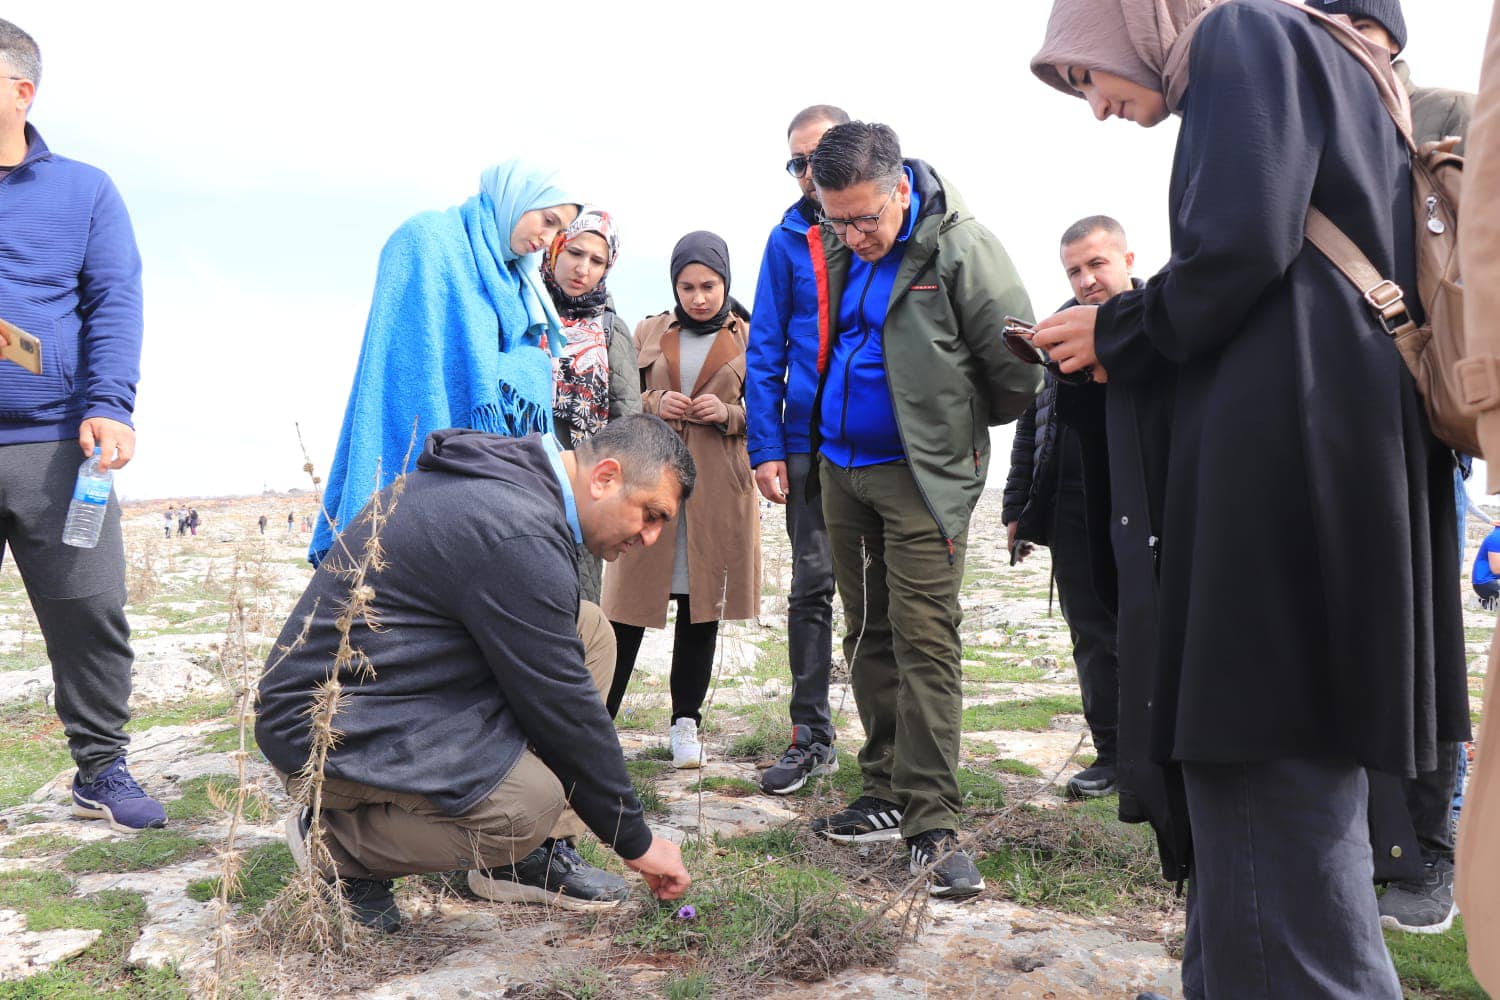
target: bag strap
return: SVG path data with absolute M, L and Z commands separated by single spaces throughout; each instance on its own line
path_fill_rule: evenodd
M 1405 304 L 1403 289 L 1393 281 L 1384 277 L 1344 232 L 1316 207 L 1310 206 L 1306 226 L 1306 239 L 1323 253 L 1355 288 L 1381 321 L 1387 333 L 1394 338 L 1417 328 Z

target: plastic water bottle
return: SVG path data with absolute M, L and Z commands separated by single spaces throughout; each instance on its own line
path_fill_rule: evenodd
M 65 544 L 82 548 L 92 548 L 97 545 L 104 521 L 113 479 L 113 471 L 99 469 L 102 455 L 101 448 L 96 446 L 91 457 L 85 460 L 80 467 L 64 528 L 62 540 Z

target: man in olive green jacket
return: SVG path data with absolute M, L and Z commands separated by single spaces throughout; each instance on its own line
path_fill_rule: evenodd
M 1042 371 L 1013 357 L 1001 339 L 1006 314 L 1031 319 L 1030 302 L 1002 245 L 970 214 L 955 190 L 923 161 L 902 159 L 896 136 L 888 126 L 849 122 L 826 132 L 811 159 L 822 207 L 821 230 L 808 232 L 819 299 L 819 389 L 812 416 L 812 449 L 819 457 L 819 485 L 847 627 L 844 652 L 867 741 L 860 752 L 863 792 L 847 809 L 813 823 L 813 830 L 832 840 L 855 843 L 906 838 L 913 872 L 927 872 L 932 895 L 955 899 L 980 892 L 985 883 L 955 838 L 962 803 L 956 779 L 962 716 L 959 594 L 969 519 L 984 485 L 989 456 L 988 426 L 1014 420 L 1036 396 Z

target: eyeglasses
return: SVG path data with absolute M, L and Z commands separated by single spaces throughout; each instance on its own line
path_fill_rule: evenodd
M 1027 363 L 1041 365 L 1061 382 L 1074 385 L 1086 384 L 1093 381 L 1092 368 L 1085 368 L 1068 374 L 1060 371 L 1058 362 L 1051 359 L 1044 350 L 1033 343 L 1032 339 L 1036 329 L 1031 323 L 1007 315 L 1004 319 L 1003 342 L 1012 354 Z
M 786 162 L 785 169 L 792 177 L 801 179 L 809 169 L 812 159 L 812 154 L 794 156 Z
M 818 222 L 836 236 L 843 237 L 849 227 L 853 226 L 859 233 L 871 234 L 877 231 L 882 215 L 891 202 L 897 189 L 898 185 L 893 187 L 877 213 L 845 219 L 830 218 L 819 213 Z

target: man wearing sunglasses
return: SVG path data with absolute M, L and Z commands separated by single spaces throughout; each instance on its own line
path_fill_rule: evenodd
M 1097 755 L 1093 764 L 1070 779 L 1066 790 L 1071 799 L 1103 797 L 1115 793 L 1119 704 L 1114 563 L 1109 534 L 1108 464 L 1104 441 L 1104 385 L 1092 382 L 1070 386 L 1049 371 L 1043 391 L 1017 422 L 1002 516 L 1014 562 L 1024 558 L 1023 542 L 1049 546 L 1063 615 L 1069 626 L 1085 715 Z M 1061 238 L 1060 259 L 1075 296 L 1063 308 L 1081 304 L 1099 305 L 1136 284 L 1130 275 L 1134 260 L 1120 222 L 1107 216 L 1091 216 L 1071 225 Z
M 821 504 L 806 502 L 810 466 L 809 423 L 817 383 L 818 303 L 808 239 L 819 240 L 816 222 L 819 207 L 809 162 L 812 153 L 827 130 L 850 119 L 846 111 L 829 105 L 814 105 L 799 112 L 788 127 L 788 171 L 802 193 L 770 234 L 763 256 L 750 327 L 745 390 L 749 457 L 760 493 L 771 502 L 786 505 L 786 526 L 792 549 L 792 577 L 788 603 L 788 658 L 792 681 L 790 708 L 792 740 L 778 763 L 761 774 L 761 789 L 770 794 L 791 794 L 813 777 L 838 771 L 828 694 L 832 649 L 833 569 Z
M 1002 343 L 1005 315 L 1031 318 L 1029 298 L 1000 242 L 973 217 L 952 185 L 921 160 L 903 160 L 895 133 L 886 125 L 851 122 L 827 130 L 812 157 L 813 178 L 822 206 L 820 242 L 810 244 L 819 292 L 820 380 L 811 420 L 811 446 L 819 457 L 819 485 L 847 627 L 844 650 L 866 739 L 859 755 L 863 791 L 846 809 L 811 824 L 819 835 L 844 844 L 906 839 L 913 873 L 926 873 L 932 896 L 959 899 L 982 891 L 985 882 L 956 839 L 962 805 L 957 779 L 962 714 L 959 592 L 970 516 L 983 488 L 989 452 L 988 426 L 1014 420 L 1035 397 L 1041 370 L 1016 358 Z

